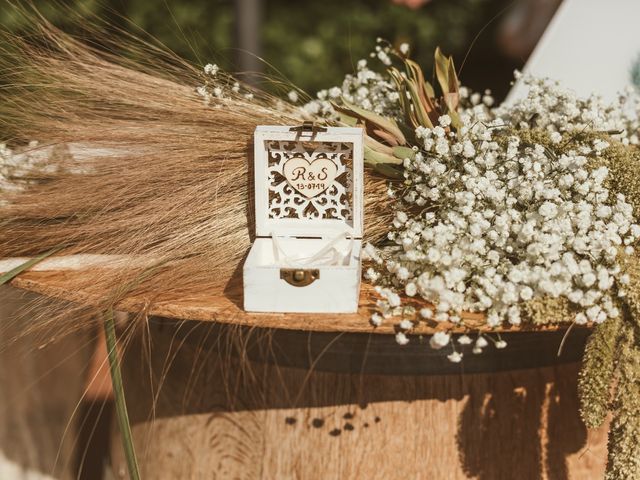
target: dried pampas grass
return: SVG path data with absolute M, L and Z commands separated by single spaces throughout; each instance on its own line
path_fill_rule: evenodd
M 31 256 L 63 245 L 65 254 L 85 253 L 133 256 L 138 261 L 118 268 L 89 268 L 68 287 L 103 297 L 106 309 L 131 294 L 151 301 L 184 297 L 191 292 L 225 289 L 232 282 L 251 243 L 253 225 L 250 176 L 253 131 L 258 124 L 299 124 L 303 119 L 301 113 L 291 105 L 246 87 L 206 106 L 194 88 L 204 82 L 201 71 L 159 46 L 118 31 L 115 37 L 100 36 L 99 48 L 66 35 L 42 19 L 29 14 L 33 31 L 25 38 L 5 36 L 0 65 L 6 83 L 1 92 L 0 115 L 3 130 L 12 132 L 14 140 L 38 139 L 42 148 L 67 148 L 69 155 L 53 155 L 47 173 L 23 191 L 0 198 L 0 257 Z M 369 238 L 380 238 L 388 221 L 385 180 L 368 173 L 366 180 L 366 233 Z M 219 74 L 221 83 L 234 81 L 229 77 Z M 249 91 L 254 99 L 244 98 Z M 93 30 L 89 37 L 98 38 Z

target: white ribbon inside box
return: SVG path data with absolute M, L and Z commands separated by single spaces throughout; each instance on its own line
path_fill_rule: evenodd
M 357 312 L 361 277 L 361 254 L 363 226 L 363 132 L 362 128 L 318 127 L 307 123 L 299 127 L 271 126 L 258 126 L 255 132 L 254 163 L 256 238 L 243 267 L 244 307 L 246 311 L 259 312 L 344 313 Z

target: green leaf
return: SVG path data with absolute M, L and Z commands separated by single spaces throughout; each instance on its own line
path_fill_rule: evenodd
M 406 158 L 413 160 L 415 157 L 415 153 L 416 153 L 412 148 L 399 146 L 393 148 L 393 155 L 397 158 L 404 160 Z
M 365 163 L 370 165 L 385 164 L 395 164 L 399 165 L 403 163 L 403 160 L 396 157 L 392 155 L 387 154 L 374 150 L 366 145 L 365 144 L 364 151 L 364 155 Z
M 436 76 L 441 88 L 444 101 L 450 111 L 456 111 L 459 103 L 459 84 L 453 60 L 451 57 L 444 56 L 438 46 L 435 53 L 435 60 Z
M 373 169 L 377 172 L 391 179 L 396 180 L 404 180 L 403 171 L 388 164 L 380 163 L 373 165 Z
M 104 326 L 107 349 L 114 395 L 115 404 L 124 453 L 126 458 L 130 480 L 140 480 L 140 476 L 131 430 L 126 403 L 117 348 L 117 340 L 112 306 L 158 270 L 167 264 L 169 260 L 165 258 L 146 268 L 134 278 L 115 289 L 106 303 L 112 305 L 104 312 Z
M 386 143 L 391 146 L 395 146 L 399 145 L 397 140 L 393 135 L 389 133 L 384 130 L 373 128 L 372 130 L 372 134 L 376 137 L 377 137 L 386 142 L 388 142 Z
M 428 98 L 435 98 L 435 92 L 433 87 L 430 83 L 425 81 L 424 83 L 424 87 L 425 93 L 426 94 Z
M 455 69 L 453 58 L 444 56 L 438 47 L 435 53 L 435 61 L 436 75 L 441 88 L 443 101 L 447 108 L 447 112 L 451 118 L 453 128 L 458 129 L 461 127 L 461 122 L 457 111 L 460 99 L 459 87 L 459 83 Z
M 383 144 L 372 137 L 365 135 L 364 142 L 366 146 L 375 151 L 389 155 L 393 155 L 393 147 Z
M 377 126 L 381 128 L 394 136 L 397 141 L 397 143 L 402 145 L 406 144 L 406 140 L 402 132 L 395 121 L 393 119 L 384 117 L 375 113 L 356 106 L 351 104 L 343 98 L 342 102 L 344 106 L 333 104 L 335 110 L 339 112 L 345 112 L 348 116 L 351 112 L 365 121 L 372 124 L 372 126 Z
M 449 60 L 442 52 L 438 46 L 435 51 L 435 64 L 436 76 L 444 95 L 449 91 Z
M 458 107 L 459 103 L 460 96 L 459 91 L 459 83 L 455 69 L 453 58 L 449 56 L 448 75 L 448 88 L 446 92 L 444 92 L 445 101 L 447 105 L 451 111 L 456 111 Z
M 358 122 L 358 121 L 357 117 L 351 116 L 343 112 L 338 112 L 339 122 L 350 127 L 356 127 Z
M 449 110 L 448 113 L 451 119 L 451 125 L 457 130 L 459 130 L 462 126 L 462 122 L 459 115 L 457 111 L 455 111 Z
M 414 80 L 409 80 L 405 83 L 407 83 L 408 90 L 411 97 L 414 112 L 418 123 L 413 125 L 415 126 L 413 127 L 422 126 L 429 128 L 433 127 L 432 123 L 429 118 L 429 112 L 425 109 L 420 97 L 419 87 Z
M 438 112 L 437 111 L 435 100 L 435 93 L 432 86 L 425 80 L 421 67 L 415 62 L 407 59 L 406 65 L 410 78 L 413 78 L 416 84 L 423 107 L 427 112 L 431 119 L 433 114 Z
M 21 273 L 47 258 L 51 256 L 60 251 L 62 247 L 57 247 L 38 256 L 33 258 L 5 273 L 0 276 L 0 285 L 6 284 L 12 280 Z
M 407 96 L 406 78 L 402 75 L 398 69 L 394 67 L 389 67 L 388 72 L 394 82 L 399 95 L 399 102 L 405 117 L 405 124 L 414 129 L 418 124 L 412 105 Z
M 410 79 L 408 83 L 411 93 L 414 98 L 414 107 L 419 112 L 419 117 L 422 117 L 420 125 L 429 128 L 433 127 L 439 116 L 439 112 L 436 104 L 434 91 L 430 84 L 426 82 L 421 67 L 415 62 L 410 60 L 406 60 L 407 73 Z

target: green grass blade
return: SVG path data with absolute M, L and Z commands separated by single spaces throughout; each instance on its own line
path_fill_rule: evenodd
M 0 276 L 0 285 L 6 284 L 12 280 L 21 273 L 26 270 L 30 268 L 38 263 L 60 251 L 62 247 L 57 247 L 29 260 L 24 263 L 5 273 Z
M 109 364 L 110 368 L 115 401 L 116 412 L 125 456 L 127 462 L 130 480 L 140 480 L 139 470 L 131 433 L 131 429 L 125 399 L 119 359 L 116 347 L 116 343 L 115 322 L 112 310 L 108 310 L 104 315 L 104 327 L 106 339 Z

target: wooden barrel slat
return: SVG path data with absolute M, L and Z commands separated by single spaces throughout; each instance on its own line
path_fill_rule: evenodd
M 361 373 L 349 368 L 308 369 L 308 365 L 295 366 L 292 355 L 288 367 L 262 356 L 242 357 L 248 335 L 269 344 L 275 336 L 260 332 L 232 331 L 236 344 L 226 338 L 228 332 L 211 330 L 207 334 L 189 322 L 151 321 L 145 339 L 142 334 L 134 337 L 123 360 L 124 378 L 136 444 L 141 460 L 143 478 L 298 479 L 511 479 L 593 479 L 602 477 L 606 455 L 606 428 L 588 433 L 579 418 L 576 388 L 578 365 L 574 362 L 536 368 L 487 373 L 432 375 L 420 373 Z M 118 446 L 113 456 L 117 469 L 123 465 Z M 151 343 L 150 357 L 145 354 L 149 339 Z

